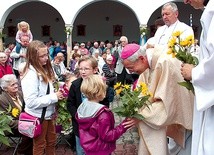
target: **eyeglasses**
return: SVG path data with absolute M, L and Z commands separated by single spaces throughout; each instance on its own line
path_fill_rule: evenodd
M 79 71 L 88 71 L 92 70 L 92 68 L 79 68 Z
M 42 48 L 42 55 L 40 55 L 41 51 L 40 53 L 39 49 L 37 49 L 38 57 L 43 59 L 44 58 L 49 57 L 49 51 L 48 49 L 46 53 L 44 50 L 44 53 Z
M 38 57 L 41 58 L 49 57 L 49 54 L 45 54 L 40 56 Z

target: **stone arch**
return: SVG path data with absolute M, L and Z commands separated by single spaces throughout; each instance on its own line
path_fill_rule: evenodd
M 119 39 L 119 36 L 114 36 L 113 33 L 113 27 L 114 25 L 118 25 L 122 26 L 122 35 L 126 35 L 130 40 L 131 41 L 138 41 L 140 36 L 139 32 L 139 28 L 140 22 L 138 16 L 137 16 L 135 11 L 131 7 L 124 3 L 120 1 L 112 0 L 100 0 L 96 1 L 91 1 L 84 5 L 77 11 L 72 20 L 71 25 L 73 25 L 72 38 L 73 41 L 83 42 L 84 41 L 85 42 L 89 40 L 99 40 L 106 41 L 104 40 L 114 41 L 115 39 Z M 133 21 L 132 27 L 128 24 L 127 23 L 129 19 L 124 16 L 119 15 L 119 13 L 115 11 L 118 6 L 121 11 L 121 9 L 126 13 L 132 17 Z M 86 33 L 85 31 L 85 36 L 83 37 L 77 35 L 77 25 L 85 25 Z M 96 21 L 92 18 L 92 9 L 97 9 L 97 13 L 95 17 Z M 93 22 L 87 22 L 83 21 L 83 17 L 86 17 L 85 13 L 87 10 L 87 18 L 84 19 L 86 19 L 91 18 L 88 20 L 93 20 Z M 91 23 L 96 23 L 96 29 L 92 29 Z M 129 35 L 131 34 L 127 32 L 128 28 L 133 30 L 131 33 L 135 35 Z M 106 31 L 106 33 L 101 31 L 99 26 L 102 25 L 104 30 Z M 95 38 L 93 34 L 90 34 L 93 30 L 96 35 L 97 33 L 97 38 Z M 106 36 L 106 39 L 105 39 L 98 35 Z M 113 16 L 111 11 L 110 10 L 114 12 L 114 16 Z M 122 18 L 126 18 L 123 21 Z M 111 7 L 107 8 L 111 5 Z
M 16 3 L 12 5 L 6 10 L 1 19 L 1 27 L 4 27 L 3 32 L 3 33 L 8 34 L 8 27 L 12 26 L 16 27 L 18 22 L 22 20 L 26 20 L 30 25 L 34 38 L 35 39 L 41 40 L 46 42 L 47 41 L 52 37 L 53 38 L 58 38 L 57 40 L 62 41 L 60 42 L 66 41 L 66 33 L 64 32 L 65 28 L 65 23 L 63 17 L 60 13 L 57 8 L 54 7 L 54 6 L 47 2 L 35 0 L 29 0 L 27 1 L 21 1 Z M 15 40 L 14 36 L 12 37 L 8 36 L 5 40 L 5 43 L 11 42 L 15 42 Z M 58 32 L 63 35 L 59 37 L 58 37 L 56 32 Z M 48 33 L 48 26 L 49 28 L 50 33 Z

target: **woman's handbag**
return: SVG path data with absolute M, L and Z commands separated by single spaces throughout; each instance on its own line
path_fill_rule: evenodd
M 39 136 L 40 134 L 41 136 L 42 130 L 42 124 L 40 123 L 40 119 L 36 117 L 32 116 L 25 112 L 22 112 L 19 117 L 18 128 L 19 132 L 24 135 L 31 138 L 35 138 Z
M 19 115 L 18 129 L 20 133 L 26 136 L 31 138 L 35 138 L 39 136 L 40 134 L 41 136 L 42 130 L 42 123 L 44 119 L 47 107 L 44 107 L 42 111 L 41 119 L 37 117 L 35 117 L 25 112 L 21 112 L 20 117 Z M 48 86 L 46 95 L 47 94 L 49 94 L 49 83 Z

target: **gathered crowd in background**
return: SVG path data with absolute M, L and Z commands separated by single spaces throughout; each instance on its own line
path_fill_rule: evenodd
M 0 100 L 0 111 L 13 110 L 9 113 L 13 118 L 9 125 L 14 134 L 19 134 L 18 127 L 19 116 L 14 114 L 14 108 L 18 114 L 24 111 L 30 115 L 40 118 L 44 117 L 42 124 L 42 133 L 38 137 L 30 138 L 21 134 L 22 139 L 16 154 L 35 155 L 54 155 L 57 138 L 57 125 L 56 121 L 60 115 L 60 108 L 64 107 L 71 119 L 69 124 L 72 128 L 72 141 L 77 155 L 110 155 L 116 148 L 116 141 L 128 130 L 134 127 L 138 127 L 139 139 L 138 155 L 210 155 L 214 153 L 212 146 L 214 137 L 212 120 L 214 99 L 213 98 L 213 62 L 214 41 L 212 35 L 214 31 L 210 28 L 214 25 L 213 16 L 214 0 L 184 0 L 184 3 L 188 3 L 197 9 L 204 9 L 201 19 L 203 29 L 200 42 L 194 38 L 194 32 L 192 27 L 179 20 L 179 11 L 175 3 L 169 2 L 163 5 L 161 11 L 161 17 L 155 21 L 156 33 L 142 45 L 128 40 L 125 35 L 113 41 L 72 42 L 73 51 L 67 51 L 66 43 L 55 42 L 52 38 L 46 42 L 34 40 L 28 23 L 24 21 L 18 22 L 15 43 L 9 43 L 0 54 L 0 85 L 1 89 Z M 115 93 L 114 86 L 122 84 L 134 92 L 142 82 L 146 83 L 151 94 L 149 98 L 149 105 L 138 108 L 138 113 L 143 116 L 143 121 L 137 117 L 124 118 L 116 127 L 113 113 L 108 107 L 113 104 Z M 197 63 L 192 64 L 186 60 L 186 55 L 179 55 L 182 51 Z M 191 88 L 178 85 L 182 81 L 191 83 Z M 12 135 L 6 131 L 5 135 Z

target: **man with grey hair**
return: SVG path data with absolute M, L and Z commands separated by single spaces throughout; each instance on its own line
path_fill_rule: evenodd
M 126 83 L 131 84 L 133 83 L 133 80 L 131 75 L 129 71 L 127 71 L 129 70 L 125 68 L 122 62 L 121 55 L 121 53 L 123 49 L 128 43 L 128 38 L 125 36 L 121 36 L 120 39 L 120 45 L 117 50 L 118 51 L 115 51 L 113 52 L 117 52 L 118 57 L 116 62 L 115 71 L 117 75 L 117 82 L 121 82 L 122 84 Z M 116 55 L 116 53 L 113 53 L 113 55 Z
M 149 86 L 149 90 L 154 96 L 150 99 L 151 103 L 147 106 L 143 107 L 138 112 L 145 117 L 144 121 L 133 118 L 129 119 L 129 122 L 125 123 L 126 127 L 130 127 L 136 124 L 139 129 L 140 137 L 139 148 L 138 155 L 163 155 L 172 154 L 168 152 L 167 143 L 167 136 L 173 138 L 182 148 L 176 154 L 181 155 L 189 155 L 191 148 L 191 137 L 193 105 L 193 94 L 185 88 L 177 84 L 178 81 L 183 81 L 183 77 L 181 76 L 180 71 L 181 62 L 164 52 L 162 47 L 158 47 L 147 49 L 146 52 L 143 48 L 136 44 L 127 44 L 124 48 L 121 54 L 121 58 L 123 59 L 123 64 L 130 72 L 134 72 L 139 74 L 146 75 L 141 77 L 140 81 L 144 82 Z M 142 74 L 147 70 L 149 74 Z
M 94 46 L 89 49 L 89 51 L 91 55 L 94 55 L 94 53 L 97 49 L 99 51 L 99 55 L 103 54 L 102 53 L 102 51 L 99 47 L 99 43 L 98 42 L 94 42 Z
M 153 47 L 158 44 L 161 45 L 165 46 L 167 49 L 167 44 L 171 37 L 174 32 L 179 31 L 181 32 L 181 36 L 179 36 L 183 39 L 190 35 L 194 35 L 193 28 L 184 23 L 179 21 L 178 16 L 179 15 L 178 8 L 176 4 L 172 2 L 167 2 L 169 3 L 164 4 L 161 11 L 162 18 L 165 24 L 165 25 L 158 28 L 155 34 L 154 38 L 154 45 L 150 45 L 150 47 Z
M 19 53 L 16 52 L 16 48 L 15 46 L 13 50 L 10 55 L 10 56 L 13 60 L 13 69 L 15 74 L 18 79 L 19 77 L 19 75 L 18 68 L 20 64 L 26 61 L 26 58 L 27 48 L 29 44 L 30 40 L 29 36 L 23 35 L 25 36 L 21 36 L 21 48 Z

